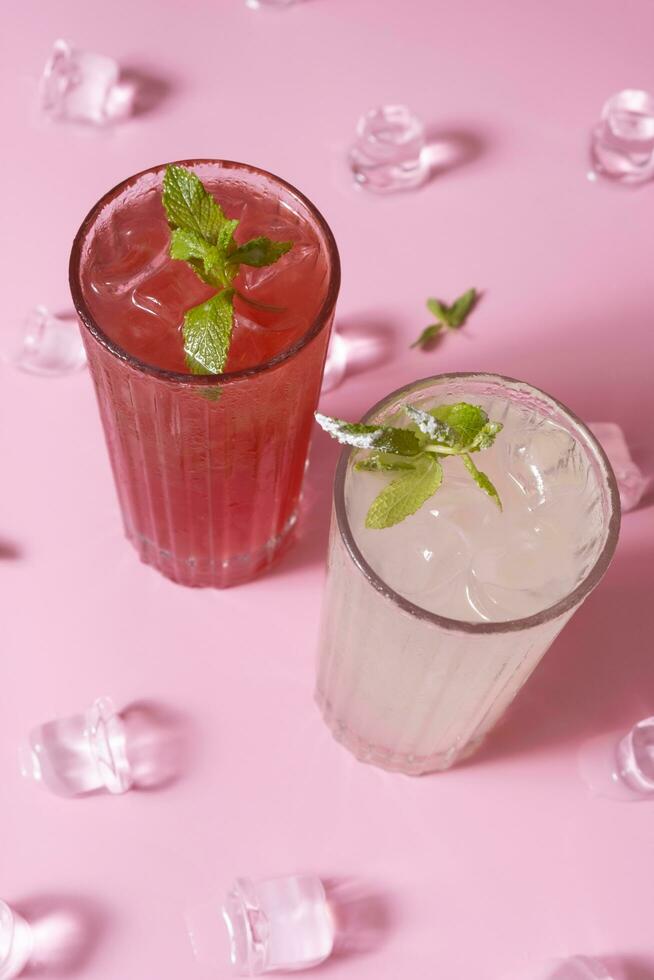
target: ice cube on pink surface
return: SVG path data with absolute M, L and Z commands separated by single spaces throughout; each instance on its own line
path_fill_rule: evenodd
M 52 53 L 46 64 L 41 81 L 40 94 L 41 108 L 45 114 L 55 120 L 92 123 L 96 125 L 104 125 L 124 119 L 132 113 L 136 94 L 136 86 L 129 82 L 121 81 L 119 64 L 110 57 L 76 48 L 66 40 L 58 39 L 54 44 Z
M 30 732 L 27 744 L 21 748 L 20 756 L 21 768 L 24 776 L 42 784 L 56 795 L 72 797 L 103 789 L 115 794 L 126 792 L 133 784 L 131 766 L 127 755 L 125 726 L 110 698 L 97 699 L 87 711 L 65 718 L 47 722 L 35 728 Z
M 327 959 L 333 950 L 334 938 L 334 921 L 322 881 L 315 875 L 306 874 L 262 879 L 239 878 L 235 881 L 224 902 L 222 909 L 223 926 L 220 921 L 219 903 L 213 902 L 192 909 L 187 916 L 189 934 L 198 961 L 213 968 L 219 968 L 228 958 L 236 975 L 255 976 L 272 971 L 295 971 L 313 967 Z M 227 946 L 223 943 L 226 928 Z
M 633 185 L 654 179 L 654 96 L 646 91 L 635 89 L 625 89 L 611 96 L 603 106 L 600 120 L 593 130 L 591 140 L 591 156 L 593 168 L 590 176 L 600 175 L 620 183 Z
M 582 778 L 588 787 L 595 795 L 611 799 L 629 802 L 641 800 L 654 799 L 654 716 L 641 719 L 625 734 L 617 732 L 606 733 L 588 740 L 582 745 L 579 755 L 579 765 Z
M 622 509 L 626 512 L 636 507 L 651 484 L 651 478 L 644 475 L 638 466 L 633 460 L 623 432 L 618 424 L 611 422 L 589 422 L 589 427 L 604 448 L 615 474 L 619 489 Z
M 31 928 L 27 922 L 7 904 L 0 900 L 0 980 L 11 980 L 21 974 L 28 963 L 33 951 L 33 937 Z
M 86 356 L 77 320 L 74 316 L 56 316 L 43 306 L 36 306 L 24 320 L 6 333 L 3 344 L 2 359 L 6 362 L 25 372 L 45 376 L 56 376 L 69 373 L 77 370 L 86 364 Z
M 425 155 L 426 135 L 422 122 L 405 105 L 384 105 L 366 112 L 358 121 L 356 139 L 349 152 L 349 161 L 355 181 L 358 185 L 376 193 L 390 193 L 417 187 L 426 181 L 430 172 L 430 164 Z

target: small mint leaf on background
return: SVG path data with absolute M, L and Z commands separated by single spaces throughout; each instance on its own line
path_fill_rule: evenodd
M 439 461 L 434 458 L 430 459 L 423 457 L 418 462 L 413 470 L 404 473 L 392 481 L 380 492 L 371 505 L 366 517 L 365 526 L 371 529 L 383 529 L 397 524 L 414 513 L 436 492 L 442 481 L 443 470 Z
M 429 310 L 440 323 L 444 324 L 448 323 L 449 310 L 448 306 L 439 300 L 434 298 L 427 299 L 426 305 Z
M 188 311 L 184 318 L 184 347 L 187 366 L 193 374 L 219 374 L 223 372 L 227 359 L 231 338 L 233 319 L 233 290 L 227 289 Z
M 498 493 L 494 485 L 486 474 L 478 469 L 468 454 L 462 454 L 461 458 L 464 464 L 472 476 L 478 486 L 496 503 L 500 510 L 502 510 L 502 504 Z
M 428 347 L 438 336 L 441 332 L 444 325 L 441 323 L 436 323 L 425 328 L 417 339 L 410 346 L 410 348 L 422 347 L 423 348 Z
M 469 314 L 472 310 L 477 300 L 477 294 L 476 289 L 472 288 L 467 291 L 455 301 L 449 309 L 447 322 L 450 327 L 457 328 L 463 325 Z

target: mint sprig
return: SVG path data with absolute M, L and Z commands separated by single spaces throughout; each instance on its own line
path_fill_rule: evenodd
M 195 173 L 179 165 L 169 165 L 166 169 L 163 182 L 162 201 L 171 230 L 170 258 L 186 262 L 202 280 L 219 291 L 208 300 L 188 310 L 185 315 L 182 328 L 186 364 L 190 372 L 196 374 L 219 374 L 223 372 L 228 358 L 234 323 L 234 296 L 236 292 L 232 285 L 242 264 L 259 268 L 276 262 L 293 247 L 293 242 L 278 242 L 261 235 L 239 246 L 233 237 L 240 221 L 227 218 L 219 204 L 205 188 Z
M 460 456 L 464 465 L 478 486 L 502 509 L 500 497 L 490 478 L 476 467 L 470 454 L 489 448 L 502 428 L 502 423 L 490 421 L 486 412 L 481 407 L 463 402 L 443 405 L 428 410 L 412 405 L 403 406 L 411 424 L 408 428 L 347 422 L 316 413 L 316 420 L 325 431 L 339 442 L 369 453 L 354 464 L 357 471 L 400 472 L 375 498 L 366 517 L 366 527 L 376 529 L 391 527 L 417 511 L 439 488 L 443 479 L 443 460 L 450 456 Z
M 428 299 L 426 304 L 436 321 L 425 328 L 415 342 L 410 345 L 411 348 L 420 347 L 424 349 L 429 347 L 430 345 L 444 329 L 457 330 L 465 323 L 468 316 L 478 301 L 478 292 L 473 288 L 468 290 L 455 300 L 453 304 L 449 305 L 440 300 L 433 298 Z

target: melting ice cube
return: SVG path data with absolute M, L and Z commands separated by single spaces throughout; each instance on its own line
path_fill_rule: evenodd
M 48 376 L 62 375 L 78 369 L 86 364 L 86 356 L 77 320 L 74 316 L 56 316 L 43 306 L 37 306 L 17 329 L 10 331 L 2 352 L 3 360 L 26 372 Z
M 78 49 L 68 42 L 60 39 L 55 42 L 52 53 L 45 67 L 41 82 L 40 95 L 41 106 L 45 114 L 56 120 L 93 123 L 99 126 L 120 120 L 131 114 L 136 93 L 134 84 L 120 81 L 120 70 L 116 61 L 110 57 Z
M 632 458 L 623 431 L 616 423 L 608 422 L 589 423 L 589 427 L 602 445 L 608 457 L 615 474 L 620 494 L 620 500 L 623 511 L 629 511 L 636 507 L 651 484 L 651 479 L 645 476 Z

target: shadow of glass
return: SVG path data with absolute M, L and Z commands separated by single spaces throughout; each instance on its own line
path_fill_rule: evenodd
M 628 731 L 636 719 L 650 715 L 654 706 L 650 692 L 654 690 L 654 662 L 646 639 L 654 629 L 654 609 L 651 602 L 651 552 L 643 551 L 617 555 L 604 580 L 564 629 L 485 745 L 463 765 L 472 766 L 509 756 L 544 750 L 554 745 L 572 744 L 613 729 Z
M 70 895 L 44 894 L 29 898 L 17 903 L 17 909 L 30 925 L 34 944 L 33 952 L 28 965 L 22 975 L 26 977 L 30 976 L 67 977 L 81 973 L 88 965 L 107 928 L 107 912 L 94 898 Z
M 654 957 L 650 955 L 641 956 L 627 955 L 607 955 L 600 958 L 606 966 L 613 980 L 654 980 Z

